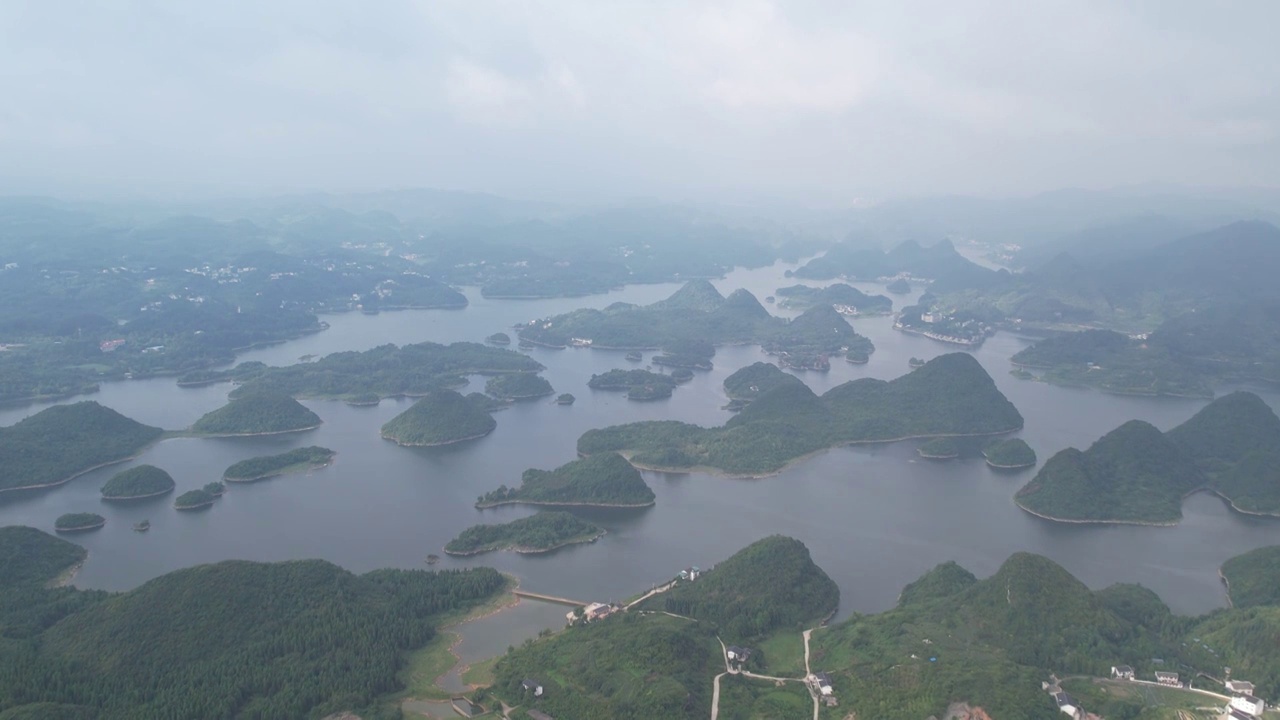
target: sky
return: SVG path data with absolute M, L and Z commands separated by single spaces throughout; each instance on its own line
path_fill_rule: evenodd
M 6 0 L 0 3 L 0 193 L 363 191 L 411 187 L 475 190 L 543 200 L 643 197 L 723 199 L 764 198 L 843 204 L 867 199 L 936 194 L 1020 195 L 1064 187 L 1100 188 L 1150 183 L 1204 186 L 1280 186 L 1280 56 L 1274 45 L 1280 3 L 1086 0 L 895 2 L 742 2 L 389 0 L 362 3 L 308 0 L 190 2 Z

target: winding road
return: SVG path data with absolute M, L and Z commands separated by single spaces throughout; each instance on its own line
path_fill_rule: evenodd
M 722 649 L 722 657 L 725 663 L 725 671 L 715 676 L 713 682 L 713 693 L 711 713 L 711 720 L 717 720 L 721 680 L 725 675 L 738 674 L 748 678 L 773 681 L 778 683 L 791 682 L 802 682 L 810 693 L 813 704 L 813 720 L 819 720 L 820 705 L 819 696 L 806 680 L 811 676 L 810 665 L 810 640 L 812 629 L 803 631 L 805 667 L 806 674 L 805 678 L 788 678 L 756 674 L 745 670 L 739 671 L 731 668 L 727 655 L 727 648 L 721 638 L 717 637 Z

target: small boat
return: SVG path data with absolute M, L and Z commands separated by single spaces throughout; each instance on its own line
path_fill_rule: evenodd
M 433 554 L 429 554 L 426 559 L 426 563 L 429 565 L 433 565 L 439 562 L 440 556 Z
M 144 520 L 140 522 L 133 525 L 133 530 L 137 532 L 145 532 L 149 530 L 151 526 L 149 520 Z

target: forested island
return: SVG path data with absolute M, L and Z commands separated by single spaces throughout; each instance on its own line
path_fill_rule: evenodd
M 795 285 L 777 289 L 776 294 L 779 307 L 805 310 L 818 305 L 831 306 L 843 315 L 880 315 L 889 314 L 892 310 L 892 300 L 882 295 L 868 295 L 848 284 L 838 283 L 821 288 L 816 288 L 803 285 Z
M 757 362 L 740 369 L 729 375 L 722 383 L 727 397 L 731 400 L 730 409 L 738 410 L 757 397 L 781 385 L 792 384 L 804 384 L 798 378 L 783 371 L 774 364 L 765 362 Z
M 510 488 L 504 485 L 478 498 L 476 508 L 486 508 L 506 504 L 516 504 L 574 506 L 581 505 L 605 507 L 643 507 L 655 504 L 655 496 L 637 469 L 616 453 L 599 453 L 567 463 L 551 471 L 530 468 L 523 472 L 520 487 Z
M 1231 607 L 1240 609 L 1262 606 L 1280 606 L 1280 546 L 1268 546 L 1253 550 L 1230 559 L 1221 566 L 1220 574 L 1226 586 Z
M 486 382 L 485 393 L 502 400 L 523 400 L 534 399 L 553 394 L 554 390 L 550 383 L 539 375 L 528 373 L 509 373 L 489 378 Z
M 314 429 L 322 423 L 320 417 L 287 394 L 258 388 L 255 392 L 240 394 L 234 397 L 223 407 L 206 414 L 193 424 L 192 432 L 201 435 L 224 436 L 246 436 L 280 434 Z
M 923 458 L 933 460 L 946 460 L 960 458 L 963 448 L 959 439 L 952 437 L 939 437 L 926 441 L 917 448 L 917 453 Z
M 1265 402 L 1252 393 L 1238 392 L 1215 399 L 1183 424 L 1164 434 L 1144 421 L 1129 421 L 1104 436 L 1083 452 L 1072 447 L 1055 454 L 1016 496 L 1018 506 L 1042 517 L 1069 522 L 1171 524 L 1180 520 L 1182 500 L 1188 494 L 1205 488 L 1225 498 L 1238 512 L 1280 516 L 1280 420 Z
M 316 446 L 309 446 L 274 455 L 256 457 L 240 461 L 230 466 L 224 471 L 223 479 L 229 482 L 252 482 L 291 473 L 296 473 L 326 466 L 332 462 L 335 452 L 327 448 Z
M 982 451 L 988 465 L 998 469 L 1015 469 L 1033 467 L 1037 461 L 1036 453 L 1022 438 L 1012 438 L 991 443 Z
M 601 374 L 593 374 L 587 384 L 591 389 L 626 391 L 628 399 L 641 401 L 663 399 L 670 397 L 674 389 L 679 383 L 674 374 L 668 375 L 641 369 L 626 370 L 614 369 Z
M 496 429 L 496 423 L 485 407 L 476 401 L 451 390 L 436 390 L 422 397 L 409 408 L 382 426 L 381 433 L 383 438 L 408 446 L 439 446 L 483 437 Z
M 49 407 L 8 427 L 0 428 L 0 491 L 57 486 L 96 468 L 127 460 L 161 437 L 163 430 L 139 423 L 95 402 L 86 401 L 73 404 Z
M 917 370 L 888 382 L 867 378 L 847 382 L 818 397 L 804 383 L 785 381 L 757 397 L 723 427 L 707 428 L 677 421 L 648 421 L 587 431 L 578 441 L 579 453 L 621 452 L 639 466 L 676 470 L 711 468 L 740 476 L 773 473 L 790 462 L 814 452 L 849 443 L 889 442 L 913 438 L 996 435 L 1022 428 L 1022 417 L 973 357 L 963 352 L 939 356 Z
M 210 491 L 207 487 L 191 490 L 183 493 L 176 498 L 174 505 L 175 509 L 182 511 L 186 511 L 195 510 L 211 506 L 216 502 L 221 493 L 216 494 Z
M 574 404 L 576 400 L 575 396 L 569 393 L 561 393 L 555 400 L 556 404 L 566 406 Z
M 85 512 L 67 513 L 58 517 L 55 522 L 55 528 L 57 532 L 68 533 L 80 532 L 99 529 L 106 524 L 106 519 L 98 514 Z
M 509 550 L 524 554 L 544 553 L 573 544 L 592 542 L 606 533 L 603 529 L 568 512 L 560 511 L 546 511 L 506 523 L 491 525 L 482 524 L 469 527 L 445 546 L 444 551 L 449 554 L 459 556 L 469 556 L 497 550 Z
M 428 644 L 445 615 L 463 612 L 495 597 L 507 585 L 503 576 L 489 568 L 437 571 L 381 570 L 358 576 L 327 562 L 315 560 L 268 563 L 230 561 L 169 572 L 123 594 L 48 586 L 58 576 L 85 559 L 83 548 L 27 527 L 0 527 L 0 626 L 4 627 L 6 652 L 0 654 L 0 713 L 7 718 L 93 718 L 100 720 L 237 717 L 303 718 L 351 710 L 368 719 L 398 717 L 398 708 L 384 697 L 403 688 L 398 675 L 407 652 Z
M 498 332 L 491 335 L 486 338 L 486 342 L 493 345 L 502 346 L 510 345 L 511 341 L 511 337 L 506 333 L 502 332 Z
M 616 303 L 602 310 L 586 309 L 533 322 L 519 329 L 521 339 L 558 348 L 570 345 L 616 349 L 663 349 L 664 354 L 654 358 L 655 363 L 682 367 L 708 369 L 715 345 L 755 343 L 774 354 L 803 356 L 838 355 L 848 352 L 864 357 L 874 349 L 870 341 L 856 333 L 843 318 L 830 307 L 817 307 L 790 321 L 770 315 L 752 294 L 738 289 L 725 298 L 709 281 L 690 281 L 669 298 L 646 306 Z
M 126 500 L 139 499 L 162 495 L 174 491 L 175 482 L 169 473 L 158 467 L 143 464 L 115 474 L 101 488 L 102 497 L 107 500 Z
M 510 350 L 477 343 L 460 342 L 447 345 L 425 342 L 401 346 L 387 344 L 361 352 L 349 351 L 330 354 L 315 361 L 280 367 L 271 367 L 258 362 L 247 362 L 215 375 L 214 380 L 231 380 L 241 384 L 231 392 L 232 398 L 264 389 L 288 394 L 295 397 L 368 401 L 373 397 L 381 398 L 424 395 L 434 390 L 465 385 L 467 375 L 498 375 L 508 373 L 537 373 L 545 367 L 526 355 Z

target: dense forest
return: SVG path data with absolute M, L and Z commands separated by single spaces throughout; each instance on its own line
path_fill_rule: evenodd
M 474 400 L 451 390 L 435 390 L 424 396 L 408 409 L 383 425 L 381 431 L 382 437 L 405 446 L 430 446 L 454 443 L 487 435 L 496 427 L 496 422 L 485 407 Z
M 849 308 L 858 315 L 888 314 L 892 309 L 892 300 L 882 295 L 868 295 L 848 284 L 838 283 L 821 288 L 816 288 L 803 285 L 795 285 L 778 289 L 774 292 L 779 299 L 779 306 L 802 310 L 819 305 L 841 305 Z
M 1182 499 L 1189 493 L 1205 486 L 1229 500 L 1236 509 L 1251 513 L 1280 514 L 1280 419 L 1260 398 L 1249 392 L 1235 392 L 1212 401 L 1186 422 L 1164 434 L 1146 422 L 1133 420 L 1108 433 L 1084 452 L 1071 447 L 1051 457 L 1032 480 L 1017 493 L 1017 503 L 1027 510 L 1056 519 L 1086 521 L 1172 523 L 1181 518 Z
M 723 382 L 723 388 L 731 401 L 738 401 L 737 407 L 743 406 L 748 402 L 780 385 L 789 384 L 804 384 L 798 378 L 783 371 L 774 364 L 765 362 L 757 362 L 740 369 L 729 375 Z
M 1011 361 L 1020 367 L 1045 370 L 1038 379 L 1061 385 L 1094 387 L 1108 392 L 1143 395 L 1168 395 L 1184 397 L 1213 397 L 1209 376 L 1182 360 L 1167 348 L 1154 341 L 1133 338 L 1108 330 L 1087 330 L 1049 337 L 1013 355 Z
M 1037 463 L 1037 458 L 1033 449 L 1021 438 L 1012 438 L 994 442 L 985 447 L 982 452 L 988 464 L 997 468 L 1010 469 L 1032 467 Z
M 1227 584 L 1231 604 L 1235 608 L 1246 608 L 1258 606 L 1273 606 L 1280 605 L 1280 546 L 1269 546 L 1256 549 L 1230 559 L 1222 565 L 1221 574 Z
M 59 516 L 55 521 L 55 529 L 60 532 L 71 532 L 83 530 L 95 529 L 104 526 L 106 521 L 102 515 L 86 512 L 78 512 L 76 513 L 66 513 Z
M 600 390 L 629 390 L 634 387 L 649 385 L 666 385 L 673 388 L 677 383 L 672 376 L 641 369 L 613 369 L 600 374 L 593 374 L 587 384 L 590 388 Z
M 146 497 L 171 492 L 175 486 L 175 482 L 169 473 L 158 467 L 143 464 L 115 474 L 101 488 L 102 496 L 106 499 L 120 500 Z
M 824 255 L 808 262 L 794 273 L 798 278 L 829 279 L 840 277 L 858 280 L 875 280 L 879 278 L 907 275 L 917 278 L 934 279 L 981 269 L 960 255 L 950 241 L 944 240 L 925 248 L 913 240 L 906 240 L 885 253 L 875 248 L 848 243 L 835 246 Z
M 0 491 L 57 484 L 96 467 L 128 459 L 161 436 L 163 430 L 141 424 L 95 402 L 85 401 L 73 404 L 49 407 L 8 427 L 0 428 Z
M 889 382 L 867 378 L 841 384 L 819 397 L 801 382 L 784 382 L 761 394 L 725 425 L 712 429 L 676 421 L 648 421 L 587 431 L 578 441 L 578 452 L 589 455 L 601 452 L 627 452 L 634 463 L 662 468 L 710 467 L 737 474 L 770 473 L 809 453 L 847 443 L 860 442 L 885 442 L 914 437 L 997 434 L 1018 430 L 1024 421 L 974 358 L 961 352 L 934 358 L 924 366 Z
M 445 546 L 444 552 L 455 555 L 471 555 L 498 550 L 512 550 L 522 553 L 546 552 L 566 545 L 591 541 L 605 533 L 601 528 L 568 512 L 560 511 L 544 511 L 531 516 L 500 524 L 478 524 L 465 529 Z
M 572 461 L 551 471 L 530 468 L 523 473 L 520 486 L 511 489 L 504 485 L 478 498 L 477 507 L 482 508 L 511 503 L 554 505 L 593 505 L 638 507 L 654 504 L 655 496 L 637 469 L 616 453 L 601 453 Z
M 219 497 L 221 493 L 213 493 L 207 486 L 187 491 L 181 494 L 175 499 L 174 507 L 179 510 L 195 510 L 212 505 Z
M 251 393 L 239 394 L 231 399 L 228 404 L 201 417 L 192 425 L 192 432 L 203 435 L 222 435 L 229 436 L 285 433 L 312 429 L 322 424 L 320 417 L 286 393 L 259 389 Z
M 264 479 L 287 473 L 298 472 L 326 465 L 331 462 L 335 452 L 327 448 L 315 446 L 294 449 L 280 454 L 250 458 L 233 464 L 224 471 L 223 478 L 229 481 L 244 482 Z
M 839 588 L 831 578 L 812 561 L 807 547 L 797 539 L 774 535 L 753 543 L 690 582 L 681 582 L 673 589 L 644 601 L 640 608 L 661 610 L 711 623 L 725 642 L 745 644 L 782 629 L 799 631 L 816 625 L 835 613 L 839 600 Z
M 363 352 L 349 351 L 330 354 L 317 360 L 283 367 L 271 367 L 255 362 L 242 363 L 231 370 L 218 373 L 205 373 L 188 379 L 189 382 L 208 382 L 216 380 L 233 380 L 242 384 L 230 393 L 234 397 L 266 388 L 296 396 L 366 401 L 370 395 L 378 398 L 422 395 L 437 389 L 461 386 L 470 374 L 534 373 L 544 369 L 542 365 L 525 355 L 506 349 L 462 342 L 446 345 L 426 342 L 398 347 L 389 343 Z
M 383 694 L 397 690 L 395 677 L 405 652 L 428 643 L 441 614 L 467 609 L 495 595 L 504 585 L 503 577 L 491 569 L 434 572 L 379 570 L 359 577 L 321 560 L 267 564 L 233 561 L 175 571 L 122 594 L 43 588 L 45 581 L 84 557 L 83 550 L 27 528 L 0 528 L 0 649 L 0 712 L 42 703 L 82 706 L 95 719 L 187 717 L 300 718 L 369 707 Z
M 485 386 L 485 393 L 496 398 L 506 400 L 522 400 L 538 398 L 553 394 L 554 390 L 550 383 L 540 376 L 530 373 L 509 373 L 492 377 L 487 380 Z

